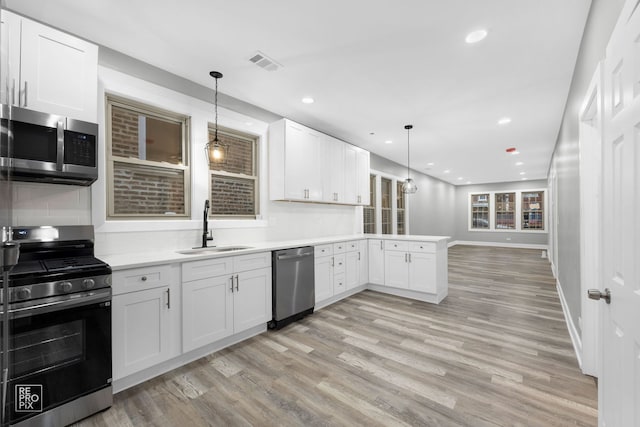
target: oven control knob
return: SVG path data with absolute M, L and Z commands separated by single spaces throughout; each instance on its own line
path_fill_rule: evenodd
M 82 283 L 82 288 L 86 290 L 88 290 L 94 288 L 95 284 L 95 281 L 96 280 L 88 278 L 90 279 L 84 279 Z
M 18 290 L 16 294 L 17 298 L 18 299 L 22 300 L 27 299 L 29 298 L 31 294 L 31 290 L 30 289 L 25 287 Z
M 72 290 L 73 286 L 71 282 L 62 282 L 58 284 L 58 290 L 62 292 L 69 292 Z

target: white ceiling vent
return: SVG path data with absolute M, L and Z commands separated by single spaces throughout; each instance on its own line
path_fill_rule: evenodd
M 262 68 L 268 71 L 275 71 L 282 66 L 272 59 L 268 57 L 258 50 L 249 60 L 253 63 Z

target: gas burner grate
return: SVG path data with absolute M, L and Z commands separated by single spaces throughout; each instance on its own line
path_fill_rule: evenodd
M 93 257 L 76 257 L 72 258 L 67 258 L 47 260 L 42 261 L 49 272 L 64 270 L 101 266 L 105 266 L 104 262 L 103 262 Z

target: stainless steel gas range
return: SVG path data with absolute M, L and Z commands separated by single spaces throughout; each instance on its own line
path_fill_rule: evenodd
M 12 425 L 33 426 L 64 426 L 112 406 L 111 331 L 111 269 L 107 264 L 94 257 L 94 234 L 92 226 L 59 226 L 55 227 L 16 227 L 5 231 L 5 239 L 19 244 L 19 261 L 10 271 L 8 295 L 8 337 L 8 379 L 6 385 L 5 417 Z

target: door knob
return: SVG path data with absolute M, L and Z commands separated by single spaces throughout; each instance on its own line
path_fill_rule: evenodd
M 609 288 L 605 288 L 603 292 L 597 289 L 589 289 L 588 292 L 588 296 L 590 299 L 597 300 L 604 299 L 607 304 L 610 304 L 611 300 L 611 292 Z

